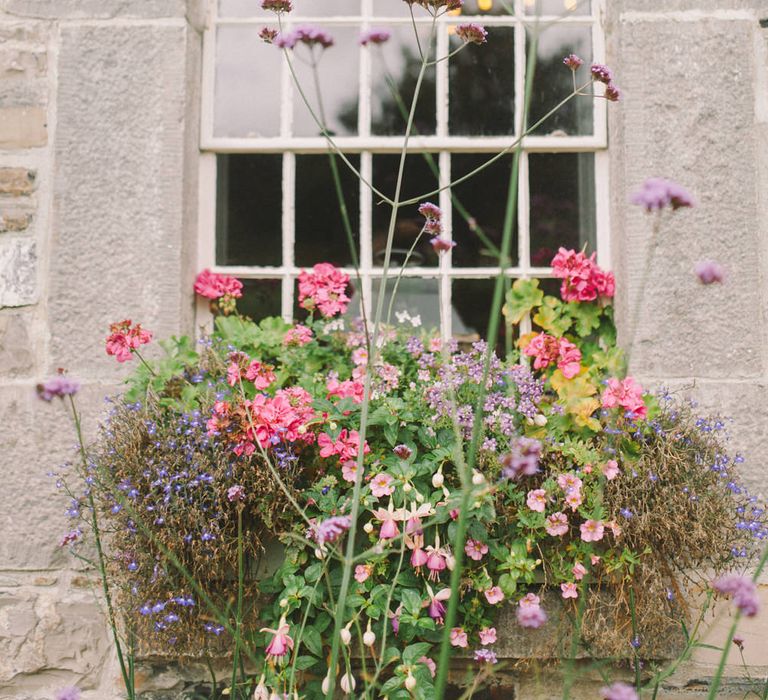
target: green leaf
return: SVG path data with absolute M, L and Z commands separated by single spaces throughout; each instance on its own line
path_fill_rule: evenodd
M 389 444 L 393 447 L 397 444 L 399 429 L 399 422 L 396 423 L 385 425 L 384 430 L 384 435 Z
M 418 592 L 411 589 L 404 589 L 401 594 L 401 599 L 404 607 L 409 613 L 415 617 L 420 613 L 422 606 L 422 601 Z
M 322 566 L 319 562 L 311 565 L 305 570 L 304 574 L 306 581 L 310 582 L 314 582 L 318 580 L 322 573 Z
M 313 656 L 305 655 L 297 658 L 295 666 L 297 670 L 305 670 L 319 663 L 319 659 Z
M 320 633 L 312 627 L 305 627 L 302 637 L 302 641 L 307 648 L 316 656 L 321 657 L 322 655 L 322 643 Z
M 399 688 L 403 687 L 404 680 L 401 676 L 393 676 L 384 683 L 381 687 L 379 692 L 382 696 L 393 692 Z
M 543 291 L 539 289 L 539 280 L 535 279 L 517 279 L 507 294 L 506 302 L 502 310 L 509 323 L 514 324 L 520 323 L 524 316 L 541 304 L 544 297 Z
M 562 337 L 571 325 L 571 320 L 568 315 L 563 314 L 563 305 L 561 301 L 553 297 L 545 297 L 543 303 L 533 318 L 533 322 L 539 326 L 548 333 L 557 337 Z
M 600 320 L 604 310 L 597 303 L 579 302 L 568 302 L 568 310 L 574 320 L 576 332 L 582 337 L 588 336 L 591 332 L 600 327 Z
M 427 655 L 432 648 L 432 643 L 420 642 L 407 646 L 403 651 L 402 657 L 403 659 L 403 663 L 408 664 L 414 664 L 420 657 Z

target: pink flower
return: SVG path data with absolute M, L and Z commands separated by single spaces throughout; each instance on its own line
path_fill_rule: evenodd
M 445 239 L 439 236 L 431 238 L 430 242 L 434 250 L 439 253 L 449 251 L 456 246 L 456 242 Z
M 483 645 L 488 645 L 493 644 L 497 642 L 497 632 L 495 627 L 481 629 L 479 632 L 480 643 Z
M 385 43 L 390 38 L 391 34 L 388 30 L 382 29 L 370 29 L 363 32 L 360 37 L 359 41 L 359 45 L 366 46 L 369 44 L 374 44 L 379 45 Z
M 727 575 L 719 578 L 713 582 L 713 588 L 719 593 L 732 596 L 733 602 L 740 613 L 749 617 L 754 617 L 759 612 L 760 602 L 756 585 L 753 580 L 745 576 L 737 575 Z
M 601 470 L 603 474 L 609 481 L 614 479 L 620 472 L 617 460 L 609 460 L 602 466 Z
M 523 607 L 528 606 L 539 606 L 541 601 L 540 602 L 540 597 L 533 593 L 528 593 L 518 601 L 519 606 Z
M 367 365 L 368 361 L 369 354 L 367 349 L 363 347 L 360 347 L 355 349 L 352 353 L 351 357 L 353 362 L 357 366 L 363 366 Z
M 557 483 L 560 488 L 567 493 L 569 490 L 580 490 L 582 486 L 582 481 L 578 477 L 571 473 L 565 473 L 559 475 L 557 478 Z
M 391 495 L 394 491 L 393 479 L 389 474 L 382 472 L 373 477 L 370 483 L 371 493 L 377 498 Z
M 578 581 L 582 580 L 584 576 L 587 572 L 586 568 L 579 561 L 572 567 L 572 572 L 576 580 Z
M 342 477 L 346 482 L 354 483 L 356 479 L 357 466 L 357 462 L 354 460 L 350 460 L 342 463 Z
M 613 274 L 605 271 L 597 266 L 594 252 L 588 259 L 585 253 L 566 249 L 561 247 L 552 261 L 553 272 L 554 276 L 563 280 L 561 287 L 561 296 L 564 301 L 572 301 L 585 302 L 594 301 L 600 298 L 611 298 L 615 292 L 615 280 Z
M 569 527 L 567 516 L 563 512 L 558 512 L 551 515 L 546 518 L 545 527 L 547 533 L 552 536 L 562 536 L 568 533 Z
M 693 207 L 696 203 L 690 192 L 677 183 L 663 178 L 654 177 L 646 179 L 641 189 L 633 193 L 630 200 L 633 204 L 643 206 L 647 212 L 659 211 L 669 206 L 674 210 L 684 207 Z
M 592 554 L 594 555 L 590 555 L 590 559 L 592 566 L 594 566 L 598 565 L 601 559 L 600 555 L 596 555 Z
M 538 333 L 525 348 L 524 352 L 527 356 L 534 357 L 534 369 L 543 369 L 555 363 L 566 378 L 572 378 L 580 372 L 582 355 L 577 346 L 564 338 L 556 338 L 545 333 Z
M 435 620 L 437 624 L 443 624 L 446 609 L 442 602 L 450 599 L 450 588 L 443 589 L 435 594 L 427 583 L 427 590 L 429 598 L 423 605 L 423 607 L 428 607 L 428 613 L 431 618 Z
M 465 545 L 465 551 L 466 555 L 475 561 L 480 561 L 488 551 L 488 547 L 485 543 L 472 539 L 468 539 Z
M 565 502 L 571 507 L 572 511 L 576 511 L 583 501 L 582 492 L 576 489 L 570 489 L 566 495 Z
M 561 590 L 561 594 L 564 599 L 573 598 L 578 598 L 578 592 L 576 584 L 571 582 L 567 583 L 560 583 Z
M 614 682 L 611 686 L 603 687 L 600 692 L 602 700 L 639 700 L 639 696 L 633 687 L 628 684 L 621 682 Z
M 436 663 L 430 657 L 423 656 L 418 659 L 418 662 L 423 663 L 427 666 L 429 670 L 433 679 L 436 675 Z
M 391 500 L 390 501 L 387 509 L 379 508 L 371 512 L 375 517 L 382 522 L 379 537 L 382 540 L 392 539 L 399 534 L 398 522 L 403 520 L 403 513 L 402 509 L 395 510 Z
M 201 296 L 211 299 L 218 299 L 225 296 L 236 298 L 242 297 L 242 291 L 243 285 L 240 281 L 233 277 L 211 272 L 210 269 L 206 269 L 198 274 L 194 284 L 194 291 Z
M 643 399 L 643 389 L 632 377 L 628 377 L 623 380 L 612 378 L 608 380 L 607 387 L 602 395 L 602 406 L 609 409 L 619 406 L 636 418 L 644 419 L 647 415 L 647 408 Z
M 357 565 L 355 568 L 354 579 L 359 583 L 363 583 L 368 579 L 371 574 L 372 570 L 372 565 Z
M 253 361 L 246 370 L 245 375 L 245 379 L 254 383 L 257 390 L 263 390 L 270 386 L 275 381 L 276 376 L 272 370 L 272 365 L 264 365 L 257 361 Z
M 326 386 L 328 391 L 327 398 L 337 397 L 342 399 L 345 398 L 352 398 L 354 403 L 362 403 L 364 394 L 364 386 L 361 382 L 350 380 L 339 382 L 338 379 L 332 377 L 327 381 Z
M 142 345 L 150 342 L 152 338 L 152 333 L 142 329 L 140 324 L 132 325 L 131 320 L 126 320 L 116 323 L 110 325 L 110 334 L 106 340 L 106 355 L 115 356 L 118 362 L 122 363 L 131 359 L 132 353 Z
M 440 573 L 447 568 L 446 553 L 444 549 L 440 547 L 439 540 L 436 535 L 436 541 L 434 546 L 430 545 L 426 549 L 428 556 L 426 565 L 430 572 L 429 579 L 436 582 L 439 579 Z
M 707 285 L 715 283 L 723 283 L 726 275 L 723 266 L 716 262 L 711 260 L 705 260 L 696 264 L 695 269 L 695 273 L 702 284 Z
M 528 491 L 526 505 L 532 510 L 538 512 L 544 512 L 547 503 L 546 492 L 544 489 L 534 489 L 536 490 Z
M 581 352 L 576 345 L 563 338 L 558 339 L 559 353 L 557 364 L 563 375 L 569 379 L 574 377 L 581 371 L 581 367 L 580 363 L 582 358 Z
M 274 658 L 281 658 L 290 650 L 294 648 L 294 643 L 292 639 L 289 635 L 290 628 L 286 621 L 285 616 L 281 616 L 277 630 L 262 627 L 261 632 L 270 632 L 273 636 L 266 648 L 267 659 Z
M 299 303 L 302 308 L 312 311 L 317 308 L 324 317 L 329 318 L 345 312 L 350 300 L 346 294 L 346 290 L 350 277 L 329 263 L 319 263 L 314 266 L 312 272 L 302 271 L 299 276 Z
M 347 429 L 342 429 L 338 438 L 334 441 L 327 433 L 320 433 L 317 439 L 318 446 L 320 447 L 320 456 L 326 458 L 331 456 L 338 455 L 341 462 L 344 463 L 356 459 L 358 455 L 360 444 L 360 437 L 358 431 L 347 431 Z M 363 453 L 366 454 L 370 453 L 370 448 L 366 440 L 363 447 Z
M 494 605 L 502 601 L 505 597 L 503 592 L 499 586 L 494 586 L 484 591 L 485 597 L 489 604 Z
M 288 346 L 303 346 L 312 341 L 313 334 L 311 329 L 301 324 L 296 324 L 293 328 L 289 329 L 285 334 L 283 339 L 283 343 Z
M 468 641 L 466 632 L 461 628 L 453 628 L 450 633 L 450 642 L 451 646 L 466 648 L 468 645 Z
M 606 523 L 606 527 L 610 529 L 614 537 L 617 538 L 622 534 L 622 529 L 619 524 L 612 520 Z
M 523 627 L 537 629 L 543 626 L 547 620 L 547 616 L 544 610 L 537 604 L 529 604 L 523 605 L 522 601 L 517 610 L 517 619 L 519 624 Z
M 596 542 L 602 540 L 604 533 L 604 526 L 602 522 L 590 519 L 580 525 L 581 539 L 586 542 Z
M 426 551 L 419 547 L 413 549 L 410 559 L 410 563 L 418 572 L 421 567 L 425 566 L 428 560 L 428 555 Z

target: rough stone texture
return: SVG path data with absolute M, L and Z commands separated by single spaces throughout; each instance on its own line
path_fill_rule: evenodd
M 16 307 L 35 303 L 37 299 L 36 277 L 37 271 L 36 263 L 37 259 L 36 247 L 34 241 L 23 238 L 0 239 L 0 307 Z
M 34 368 L 35 360 L 34 344 L 33 337 L 35 336 L 34 329 L 30 327 L 32 318 L 31 314 L 15 312 L 8 314 L 4 313 L 0 314 L 0 375 L 13 378 L 24 375 L 29 375 Z
M 9 106 L 0 109 L 0 149 L 14 150 L 40 146 L 44 146 L 47 141 L 47 115 L 45 109 L 38 107 L 30 107 L 26 106 L 14 107 Z
M 186 10 L 185 0 L 4 0 L 0 4 L 0 8 L 11 16 L 17 18 L 55 19 L 72 18 L 84 19 L 184 17 Z
M 28 195 L 32 193 L 35 187 L 35 172 L 22 168 L 14 167 L 16 168 L 7 167 L 9 168 L 0 168 L 0 195 L 8 195 L 15 196 Z
M 32 215 L 28 213 L 22 213 L 14 211 L 0 211 L 0 233 L 7 232 L 18 232 L 26 230 L 29 226 L 32 219 Z

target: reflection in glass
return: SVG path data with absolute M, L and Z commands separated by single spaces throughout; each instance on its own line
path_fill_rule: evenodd
M 238 300 L 237 306 L 240 313 L 257 321 L 269 316 L 281 316 L 281 279 L 250 279 L 242 281 L 244 286 L 242 298 Z
M 588 254 L 596 249 L 596 238 L 594 174 L 594 155 L 590 153 L 573 153 L 569 154 L 529 154 L 531 265 L 536 266 L 548 266 L 560 246 L 580 250 L 586 243 Z
M 406 161 L 400 198 L 402 202 L 438 188 L 438 177 L 430 168 L 422 153 L 409 155 Z M 392 252 L 394 265 L 401 263 L 420 231 L 424 223 L 424 219 L 418 212 L 418 203 L 399 210 L 394 233 Z M 394 197 L 399 159 L 399 155 L 373 155 L 373 185 L 389 198 Z M 391 208 L 385 204 L 377 204 L 374 196 L 372 223 L 373 253 L 373 264 L 378 267 L 383 263 L 391 212 Z M 431 237 L 424 233 L 414 252 L 409 265 L 413 266 L 436 265 L 438 259 L 429 242 Z M 437 155 L 433 154 L 433 163 L 437 164 Z M 436 203 L 437 195 L 431 199 Z
M 488 44 L 468 46 L 450 60 L 449 77 L 450 86 L 449 103 L 449 129 L 451 134 L 484 135 L 510 134 L 514 132 L 514 29 L 492 27 L 488 29 Z M 455 35 L 450 38 L 451 52 L 462 44 Z
M 525 0 L 526 13 L 530 14 L 549 15 L 588 15 L 590 12 L 590 0 Z
M 439 280 L 435 278 L 412 278 L 402 277 L 400 281 L 394 298 L 393 311 L 391 322 L 396 323 L 395 313 L 406 311 L 413 317 L 417 315 L 421 316 L 422 326 L 427 329 L 440 328 L 440 321 Z M 391 278 L 387 284 L 387 290 L 383 312 L 385 321 L 395 283 Z M 373 279 L 372 314 L 375 311 L 379 288 L 380 280 Z
M 261 41 L 258 36 L 259 28 L 243 26 L 221 26 L 217 30 L 214 114 L 214 135 L 222 137 L 241 137 L 278 136 L 280 127 L 280 81 L 281 55 L 278 49 Z
M 410 17 L 410 11 L 408 3 L 399 1 L 387 0 L 373 0 L 373 15 L 384 17 Z M 417 19 L 428 17 L 427 13 L 421 8 L 414 4 L 413 9 L 413 16 Z
M 319 262 L 329 262 L 343 267 L 353 264 L 341 213 L 328 155 L 318 155 L 296 155 L 295 214 L 295 261 L 297 266 L 311 266 Z M 359 257 L 359 185 L 356 176 L 337 158 L 336 163 L 342 185 L 344 200 L 352 229 L 357 251 Z M 359 169 L 359 155 L 348 155 L 349 160 Z
M 583 27 L 551 26 L 541 33 L 538 46 L 536 71 L 531 100 L 529 124 L 534 123 L 573 91 L 572 71 L 562 63 L 562 59 L 573 52 L 584 60 L 584 64 L 576 73 L 576 84 L 580 87 L 586 83 L 590 84 L 586 91 L 591 91 L 590 75 L 589 68 L 592 58 L 591 34 L 589 29 Z M 593 97 L 580 96 L 573 99 L 539 126 L 534 133 L 539 134 L 588 135 L 593 133 Z
M 498 0 L 465 0 L 461 13 L 463 15 L 507 15 L 511 16 L 513 13 L 513 2 Z
M 216 242 L 216 261 L 218 265 L 247 265 L 270 266 L 280 265 L 282 260 L 281 244 L 282 176 L 282 155 L 218 154 L 217 159 Z
M 452 287 L 453 324 L 452 328 L 453 334 L 459 341 L 470 342 L 487 336 L 496 279 L 453 279 Z M 496 346 L 496 351 L 502 358 L 506 353 L 505 324 L 502 316 L 499 325 Z M 507 288 L 514 280 L 507 280 Z
M 334 135 L 353 135 L 357 133 L 359 66 L 359 27 L 322 26 L 334 37 L 335 45 L 321 52 L 318 46 L 312 49 L 299 43 L 294 50 L 294 65 L 301 88 L 318 118 L 325 116 L 327 128 Z M 317 136 L 322 133 L 294 84 L 294 118 L 293 133 L 297 136 Z M 318 90 L 311 65 L 313 55 L 318 61 L 319 93 L 322 97 L 322 106 L 318 99 Z
M 483 241 L 477 232 L 478 227 L 497 249 L 501 244 L 504 216 L 511 173 L 512 155 L 501 158 L 465 182 L 453 187 L 453 239 L 457 244 L 453 251 L 452 264 L 458 267 L 495 266 L 499 264 L 498 259 Z M 452 180 L 460 178 L 488 161 L 494 154 L 452 154 Z M 513 224 L 511 248 L 513 265 L 517 260 L 517 221 L 516 216 Z
M 421 63 L 412 25 L 380 26 L 391 33 L 391 37 L 385 44 L 371 47 L 371 133 L 375 135 L 402 135 L 405 131 L 408 115 Z M 436 126 L 435 68 L 428 68 L 423 80 L 414 119 L 413 134 L 434 134 Z M 430 33 L 429 28 L 419 27 L 419 36 L 422 47 L 426 47 Z

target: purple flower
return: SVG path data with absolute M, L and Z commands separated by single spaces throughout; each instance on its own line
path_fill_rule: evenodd
M 272 44 L 275 40 L 278 35 L 277 29 L 270 27 L 265 26 L 259 31 L 259 36 L 265 43 Z
M 479 662 L 484 663 L 495 664 L 498 660 L 496 654 L 492 650 L 483 648 L 474 651 L 474 659 Z
M 80 700 L 81 692 L 78 688 L 74 687 L 69 687 L 58 690 L 53 699 L 58 700 Z
M 345 532 L 351 527 L 351 518 L 348 516 L 335 516 L 325 520 L 320 523 L 313 524 L 308 532 L 308 536 L 314 539 L 317 544 L 321 546 L 328 542 L 334 542 Z
M 718 592 L 723 594 L 732 596 L 733 601 L 738 610 L 744 615 L 751 617 L 755 616 L 759 611 L 760 604 L 755 583 L 750 579 L 746 577 L 737 575 L 731 575 L 719 578 L 713 582 L 713 588 Z
M 740 635 L 737 634 L 733 636 L 732 641 L 739 649 L 741 651 L 743 651 L 744 647 L 744 638 Z
M 633 204 L 642 206 L 649 212 L 662 209 L 670 205 L 674 211 L 683 207 L 693 207 L 695 202 L 691 194 L 679 184 L 663 178 L 649 178 L 643 184 L 642 188 L 633 194 L 630 200 Z
M 541 627 L 547 622 L 547 616 L 545 612 L 539 605 L 529 604 L 519 605 L 517 612 L 517 618 L 518 622 L 522 627 L 536 629 Z
M 439 253 L 449 251 L 456 246 L 456 242 L 447 240 L 441 237 L 437 236 L 429 240 L 434 250 Z
M 510 452 L 501 457 L 500 462 L 503 468 L 502 475 L 506 478 L 515 479 L 521 476 L 530 476 L 538 472 L 538 465 L 542 449 L 542 445 L 540 441 L 532 438 L 520 437 L 512 443 Z
M 616 102 L 621 99 L 621 92 L 619 88 L 613 83 L 609 83 L 606 87 L 604 93 L 604 97 L 609 101 Z
M 718 263 L 711 260 L 705 260 L 696 264 L 695 268 L 695 272 L 702 284 L 707 285 L 715 283 L 722 283 L 725 278 L 725 269 Z
M 605 700 L 638 700 L 638 695 L 633 687 L 623 682 L 614 682 L 611 686 L 605 687 L 601 689 L 601 697 Z
M 48 380 L 41 384 L 38 384 L 36 388 L 39 398 L 48 402 L 52 401 L 54 397 L 62 398 L 66 395 L 75 395 L 81 386 L 78 382 L 63 375 L 59 375 Z
M 64 535 L 64 536 L 60 542 L 60 546 L 62 547 L 66 546 L 75 542 L 79 539 L 82 534 L 80 530 L 73 530 Z
M 324 30 L 317 27 L 305 26 L 296 28 L 294 31 L 287 34 L 279 34 L 274 41 L 275 45 L 281 48 L 286 48 L 290 49 L 294 48 L 297 43 L 303 43 L 311 48 L 318 45 L 325 49 L 334 45 L 334 38 Z
M 393 450 L 394 454 L 398 457 L 403 460 L 409 459 L 413 452 L 406 444 L 401 444 L 396 446 Z
M 227 492 L 227 498 L 230 502 L 241 501 L 245 500 L 245 489 L 240 485 L 236 485 L 229 488 Z
M 563 64 L 570 68 L 571 70 L 576 71 L 583 65 L 584 61 L 580 57 L 575 54 L 570 54 L 563 59 Z
M 603 82 L 607 85 L 612 83 L 613 77 L 612 71 L 607 66 L 600 64 L 593 64 L 590 69 L 592 76 L 595 81 Z
M 380 45 L 388 41 L 392 34 L 388 30 L 380 29 L 369 29 L 361 34 L 359 41 L 360 45 L 365 46 L 371 44 Z
M 277 13 L 286 12 L 290 12 L 293 8 L 290 0 L 262 0 L 262 9 L 269 11 L 273 11 Z
M 467 23 L 456 26 L 456 35 L 466 44 L 474 43 L 479 45 L 487 42 L 487 37 L 488 33 L 484 27 L 475 23 Z
M 429 202 L 421 203 L 418 209 L 419 213 L 424 217 L 429 220 L 430 219 L 439 221 L 441 219 L 442 213 L 441 209 L 436 205 Z

